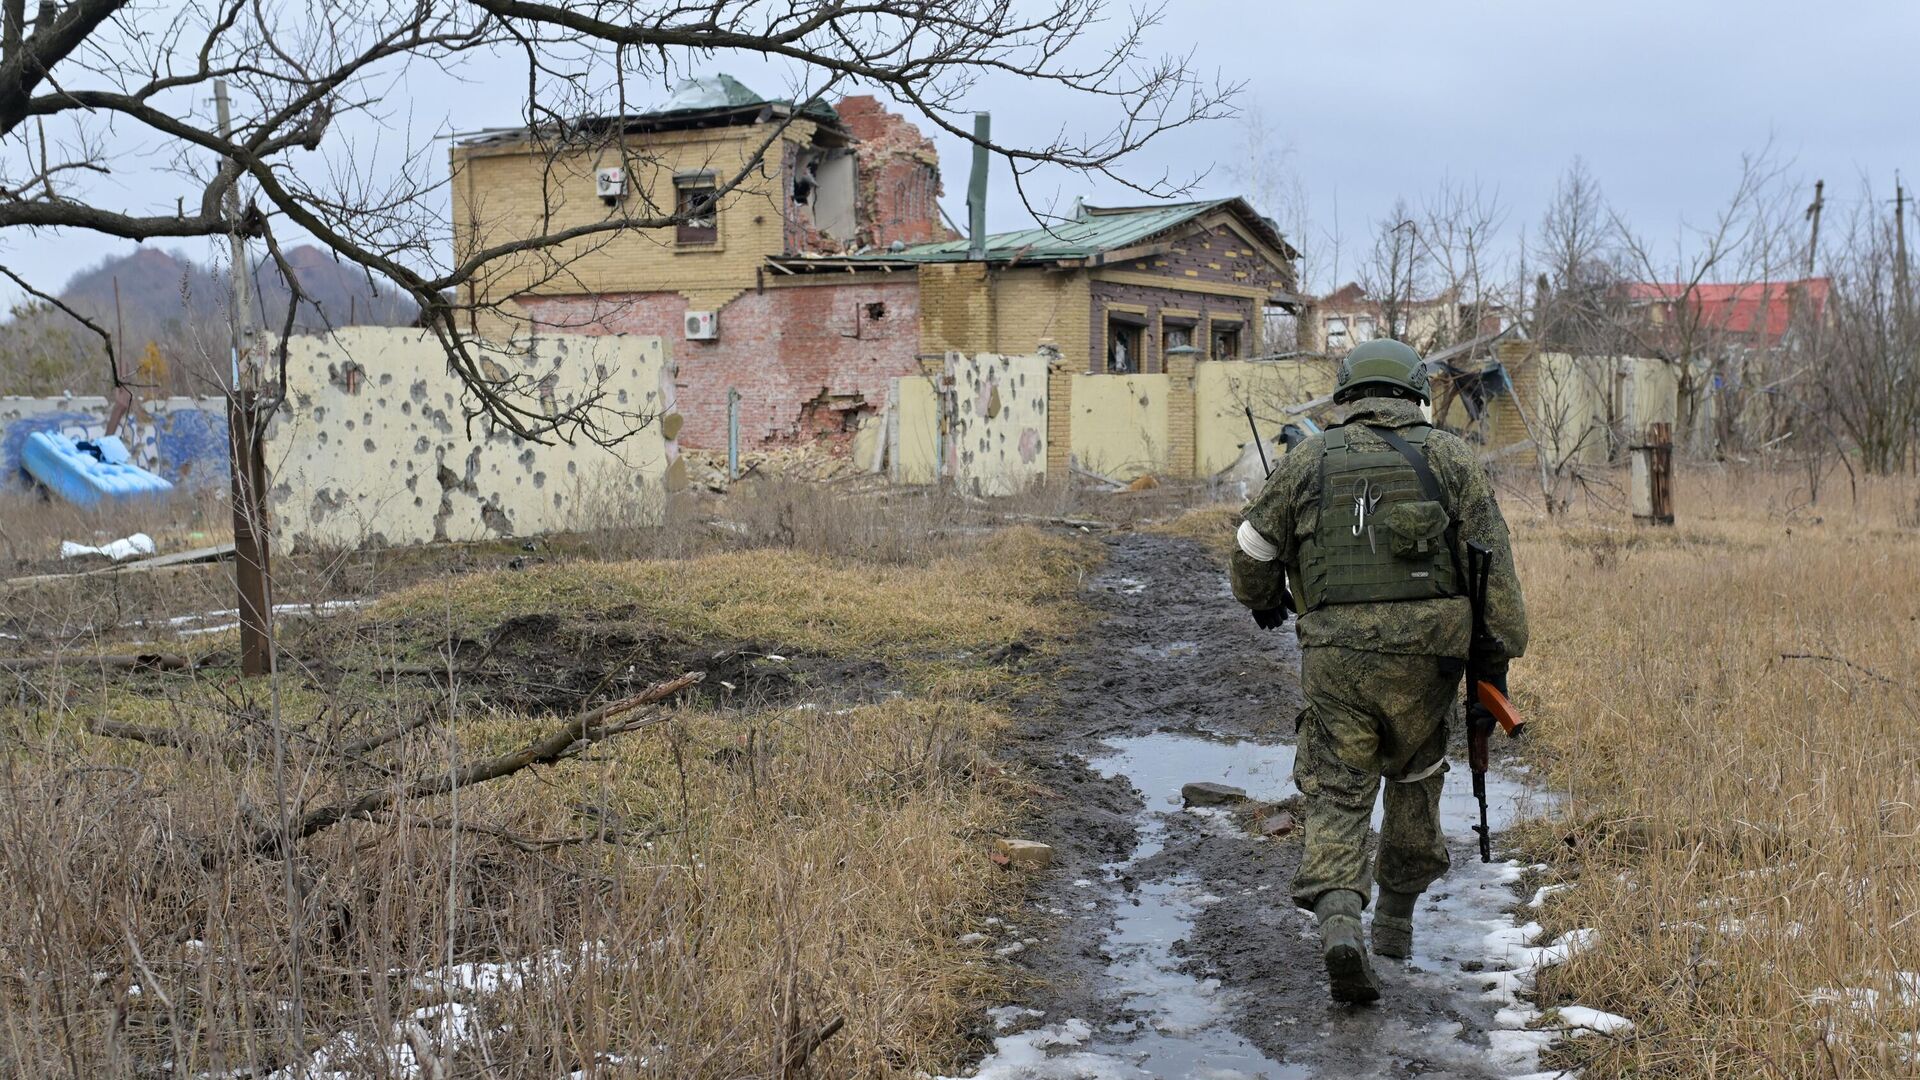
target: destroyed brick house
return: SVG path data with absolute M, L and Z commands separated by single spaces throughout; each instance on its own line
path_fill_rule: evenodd
M 942 223 L 940 166 L 931 140 L 870 96 L 845 97 L 832 106 L 761 99 L 731 77 L 689 80 L 660 111 L 595 122 L 605 135 L 604 150 L 555 156 L 526 128 L 494 132 L 463 140 L 451 151 L 456 252 L 603 219 L 612 203 L 708 211 L 678 228 L 604 235 L 497 273 L 465 297 L 479 307 L 472 329 L 495 338 L 550 331 L 660 335 L 672 345 L 682 446 L 713 449 L 727 445 L 730 409 L 746 448 L 844 437 L 881 414 L 893 379 L 917 374 L 949 351 L 1058 354 L 1063 371 L 1161 372 L 1167 348 L 1192 344 L 1212 358 L 1247 358 L 1263 351 L 1262 328 L 1271 310 L 1296 308 L 1293 248 L 1240 198 L 1112 209 L 1078 207 L 1071 219 L 1017 232 L 963 238 Z M 723 199 L 712 196 L 771 140 L 763 162 Z M 636 166 L 628 176 L 618 166 L 622 146 Z

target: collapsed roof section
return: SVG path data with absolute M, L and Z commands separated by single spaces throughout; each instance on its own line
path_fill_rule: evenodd
M 763 98 L 733 77 L 722 74 L 683 80 L 659 109 L 643 113 L 584 117 L 561 124 L 496 129 L 480 132 L 459 141 L 464 147 L 501 145 L 558 135 L 593 138 L 617 134 L 638 134 L 717 127 L 742 126 L 792 118 L 810 121 L 817 126 L 816 141 L 826 145 L 847 145 L 853 139 L 831 104 L 816 98 L 797 104 L 789 99 Z

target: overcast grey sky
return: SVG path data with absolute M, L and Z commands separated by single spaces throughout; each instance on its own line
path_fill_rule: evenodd
M 1614 206 L 1646 235 L 1672 236 L 1682 219 L 1705 221 L 1738 178 L 1741 154 L 1769 144 L 1807 182 L 1823 176 L 1834 211 L 1848 210 L 1866 178 L 1890 198 L 1895 168 L 1920 179 L 1919 1 L 1831 0 L 1823 5 L 1772 0 L 1611 0 L 1607 3 L 1471 0 L 1442 5 L 1416 0 L 1173 0 L 1153 45 L 1164 52 L 1194 50 L 1198 68 L 1247 85 L 1239 104 L 1258 114 L 1307 196 L 1312 219 L 1297 243 L 1314 258 L 1323 285 L 1332 284 L 1333 238 L 1340 237 L 1340 278 L 1348 277 L 1366 233 L 1399 194 L 1417 200 L 1446 176 L 1499 191 L 1510 238 L 1537 221 L 1560 172 L 1582 156 Z M 476 65 L 464 84 L 427 72 L 395 87 L 382 143 L 512 123 L 524 84 L 503 64 L 498 78 Z M 1197 195 L 1236 194 L 1234 163 L 1245 158 L 1246 125 L 1232 120 L 1173 133 L 1144 152 L 1130 170 L 1140 178 L 1206 173 Z M 1103 125 L 1102 103 L 1067 100 L 1004 81 L 982 85 L 973 106 L 993 112 L 996 138 L 1044 141 L 1055 128 Z M 8 263 L 47 286 L 132 245 L 95 236 L 0 237 Z M 142 174 L 138 147 L 106 190 L 135 207 L 173 204 L 172 182 Z M 1071 176 L 1040 177 L 1034 191 L 1064 208 L 1081 194 L 1097 204 L 1140 201 L 1135 193 Z M 749 58 L 719 57 L 695 67 L 700 74 L 727 70 L 769 97 L 786 92 L 789 73 Z M 940 136 L 949 214 L 961 221 L 968 153 L 958 139 Z M 994 177 L 990 218 L 996 230 L 1028 223 L 1002 166 Z M 206 244 L 169 245 L 206 259 Z M 444 173 L 444 151 L 429 158 Z

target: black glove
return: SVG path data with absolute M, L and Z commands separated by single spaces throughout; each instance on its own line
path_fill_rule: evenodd
M 1508 664 L 1505 660 L 1497 662 L 1479 662 L 1475 667 L 1478 679 L 1489 684 L 1500 692 L 1503 697 L 1511 698 L 1507 688 Z
M 1277 608 L 1252 611 L 1252 615 L 1256 623 L 1260 628 L 1269 630 L 1281 627 L 1285 622 L 1289 608 Z

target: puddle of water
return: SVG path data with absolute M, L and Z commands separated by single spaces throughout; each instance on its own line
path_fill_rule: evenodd
M 1034 1046 L 999 1047 L 977 1074 L 983 1080 L 1046 1080 L 1075 1077 L 1121 1080 L 1143 1077 L 1213 1080 L 1303 1080 L 1312 1074 L 1302 1067 L 1274 1061 L 1228 1028 L 1230 1016 L 1218 982 L 1183 973 L 1173 947 L 1190 934 L 1200 908 L 1212 899 L 1191 879 L 1139 883 L 1122 898 L 1113 926 L 1104 937 L 1110 996 L 1131 1013 L 1145 1018 L 1098 1032 L 1088 1029 L 1071 1054 L 1033 1056 Z M 1114 752 L 1090 761 L 1090 767 L 1105 777 L 1123 775 L 1146 797 L 1136 843 L 1127 860 L 1102 868 L 1110 883 L 1162 849 L 1166 827 L 1164 813 L 1180 807 L 1179 788 L 1191 780 L 1208 779 L 1250 788 L 1256 795 L 1279 794 L 1291 773 L 1291 748 L 1244 743 L 1222 744 L 1189 736 L 1163 734 L 1111 741 Z M 1164 646 L 1142 646 L 1175 655 L 1194 648 L 1194 642 L 1174 642 Z
M 1198 1080 L 1300 1080 L 1319 1074 L 1308 1065 L 1275 1062 L 1231 1030 L 1227 994 L 1216 981 L 1183 973 L 1173 947 L 1191 934 L 1199 909 L 1212 899 L 1190 879 L 1138 883 L 1123 896 L 1113 925 L 1104 938 L 1110 998 L 1146 1020 L 1101 1031 L 1074 1020 L 1001 1039 L 975 1075 L 980 1080 L 1131 1080 L 1158 1077 Z M 1088 763 L 1104 777 L 1124 776 L 1144 797 L 1135 849 L 1125 861 L 1102 868 L 1109 884 L 1163 849 L 1168 814 L 1181 811 L 1180 787 L 1197 780 L 1242 787 L 1254 799 L 1277 800 L 1293 793 L 1294 747 L 1162 733 L 1106 741 L 1111 750 Z M 1409 979 L 1475 1012 L 1487 1008 L 1486 978 L 1461 972 L 1460 961 L 1487 959 L 1490 934 L 1511 930 L 1512 884 L 1521 873 L 1517 864 L 1461 860 L 1425 899 Z M 1463 1041 L 1460 1023 L 1418 1026 L 1392 1020 L 1392 1038 L 1375 1023 L 1345 1035 L 1327 1032 L 1315 1051 L 1358 1039 L 1347 1061 L 1363 1061 L 1392 1046 L 1385 1058 L 1462 1070 L 1448 1075 L 1484 1075 L 1489 1048 Z M 1538 798 L 1516 776 L 1489 773 L 1489 819 L 1496 831 L 1506 828 Z M 1456 839 L 1478 820 L 1468 770 L 1456 766 L 1448 775 L 1441 802 L 1443 826 Z M 1510 1055 L 1511 1067 L 1537 1060 L 1538 1048 Z M 1311 934 L 1310 920 L 1302 920 L 1302 933 Z

